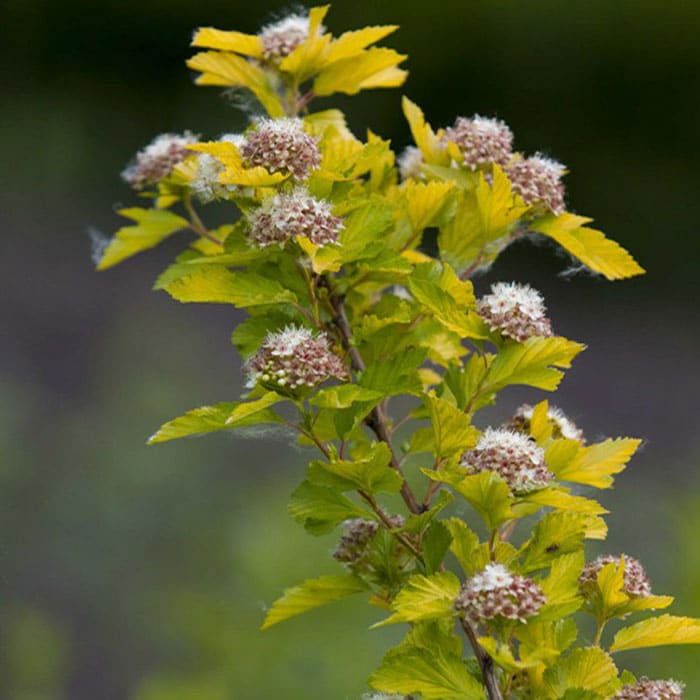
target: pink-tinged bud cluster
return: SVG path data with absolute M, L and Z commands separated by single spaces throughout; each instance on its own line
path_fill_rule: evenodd
M 359 518 L 346 521 L 344 524 L 343 534 L 333 555 L 336 560 L 350 565 L 355 564 L 361 560 L 366 553 L 369 544 L 376 534 L 379 528 L 378 522 Z
M 561 180 L 566 170 L 565 166 L 558 162 L 538 155 L 518 160 L 512 163 L 506 168 L 506 172 L 512 184 L 512 190 L 517 194 L 529 205 L 536 205 L 540 204 L 553 213 L 558 215 L 565 211 L 564 190 Z
M 585 443 L 583 431 L 557 407 L 549 406 L 547 414 L 547 418 L 553 429 L 552 436 L 556 439 L 570 439 Z M 514 430 L 528 434 L 530 433 L 531 422 L 534 412 L 534 408 L 528 404 L 524 404 L 518 407 L 508 423 L 508 427 Z
M 491 563 L 464 583 L 455 603 L 455 608 L 474 624 L 498 618 L 523 622 L 535 615 L 546 601 L 542 590 L 536 582 L 528 578 L 512 573 L 502 564 Z
M 328 338 L 324 335 L 314 335 L 309 329 L 296 326 L 288 326 L 282 331 L 268 334 L 260 349 L 246 364 L 245 368 L 249 376 L 249 385 L 253 386 L 258 382 L 276 389 L 285 390 L 293 390 L 305 387 L 315 387 L 331 377 L 344 380 L 349 378 L 347 369 L 341 358 L 331 350 Z
M 627 555 L 602 555 L 585 566 L 579 578 L 579 584 L 584 595 L 596 591 L 598 573 L 607 565 L 613 563 L 619 566 L 624 556 L 624 578 L 623 589 L 629 596 L 637 598 L 644 598 L 651 595 L 651 584 L 643 567 L 638 560 Z
M 684 684 L 678 682 L 673 680 L 650 680 L 646 678 L 641 678 L 638 682 L 632 685 L 626 685 L 611 698 L 611 700 L 682 700 L 683 696 Z
M 532 337 L 549 337 L 553 335 L 550 321 L 546 315 L 546 308 L 542 297 L 536 290 L 529 286 L 516 283 L 497 283 L 492 285 L 490 294 L 484 295 L 477 304 L 477 311 L 492 331 L 500 332 L 504 336 L 523 342 Z
M 309 28 L 309 21 L 308 16 L 295 14 L 286 17 L 279 21 L 264 26 L 259 34 L 263 47 L 263 55 L 266 60 L 275 61 L 282 59 L 289 55 L 308 38 Z
M 397 161 L 398 170 L 402 180 L 413 178 L 424 178 L 421 168 L 424 161 L 423 155 L 420 149 L 414 146 L 407 146 L 398 158 Z
M 147 146 L 137 153 L 134 161 L 121 174 L 123 180 L 136 190 L 142 190 L 147 187 L 155 185 L 170 174 L 175 166 L 194 152 L 188 150 L 188 146 L 197 142 L 198 137 L 187 131 L 182 134 L 174 134 L 168 133 L 159 135 Z
M 512 156 L 513 134 L 507 125 L 501 120 L 476 115 L 472 118 L 457 117 L 454 126 L 445 130 L 445 138 L 456 144 L 464 158 L 464 165 L 472 170 L 492 164 L 503 166 L 507 164 Z
M 312 170 L 319 168 L 321 161 L 321 156 L 316 139 L 304 132 L 302 119 L 294 118 L 271 119 L 263 118 L 258 121 L 253 129 L 247 132 L 240 149 L 243 158 L 249 166 L 260 166 L 272 173 L 279 172 L 291 174 L 294 179 L 305 180 Z
M 279 193 L 267 198 L 261 205 L 248 216 L 250 240 L 256 245 L 262 247 L 274 244 L 282 244 L 298 236 L 305 236 L 318 246 L 337 242 L 339 233 L 344 227 L 342 219 L 333 215 L 331 203 L 310 196 L 307 190 L 300 187 L 289 193 Z
M 546 487 L 554 479 L 554 475 L 547 469 L 544 457 L 544 450 L 524 434 L 504 429 L 495 429 L 487 428 L 480 438 L 476 446 L 463 454 L 460 463 L 471 475 L 487 471 L 497 472 L 505 480 L 512 493 L 526 493 Z
M 190 188 L 195 196 L 203 203 L 208 203 L 216 199 L 224 198 L 229 194 L 239 190 L 238 186 L 232 185 L 224 185 L 219 182 L 219 176 L 225 169 L 223 164 L 215 157 L 207 153 L 198 153 L 198 168 L 195 176 L 190 183 Z M 232 143 L 239 148 L 244 138 L 241 134 L 225 134 L 218 141 Z

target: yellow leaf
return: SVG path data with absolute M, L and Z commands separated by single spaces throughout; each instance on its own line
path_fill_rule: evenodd
M 619 438 L 610 440 L 577 449 L 571 461 L 552 468 L 559 480 L 581 483 L 599 488 L 609 488 L 613 482 L 612 476 L 622 471 L 641 443 L 639 439 Z
M 591 220 L 566 213 L 557 216 L 549 215 L 536 220 L 530 226 L 531 230 L 538 232 L 553 239 L 590 269 L 603 275 L 610 280 L 624 279 L 646 272 L 632 257 L 628 252 L 617 243 L 605 237 L 602 232 L 580 225 Z
M 547 400 L 543 400 L 534 407 L 529 429 L 531 435 L 539 445 L 547 440 L 552 436 L 553 428 L 552 424 L 548 418 L 549 405 Z
M 436 181 L 424 182 L 413 180 L 407 180 L 400 188 L 413 229 L 417 232 L 421 232 L 427 227 L 435 224 L 436 217 L 443 211 L 450 193 L 454 188 L 453 183 Z
M 610 512 L 595 501 L 579 496 L 575 496 L 557 488 L 547 488 L 542 490 L 531 493 L 521 499 L 525 502 L 537 504 L 543 506 L 548 506 L 560 510 L 598 515 L 609 513 Z
M 693 618 L 662 615 L 635 624 L 618 631 L 610 648 L 611 652 L 649 647 L 685 644 L 700 644 L 700 620 Z
M 285 112 L 279 97 L 271 85 L 265 72 L 253 63 L 235 54 L 216 51 L 206 51 L 197 54 L 187 61 L 187 66 L 194 70 L 200 71 L 202 75 L 197 78 L 197 83 L 203 85 L 210 85 L 248 88 L 252 91 L 271 117 L 279 117 L 284 116 Z
M 587 647 L 577 649 L 559 661 L 545 672 L 544 678 L 546 687 L 551 691 L 551 697 L 562 697 L 568 689 L 578 689 L 589 690 L 608 698 L 611 690 L 610 684 L 617 676 L 617 669 L 611 658 L 600 647 Z
M 422 110 L 414 103 L 406 97 L 403 97 L 402 102 L 403 111 L 409 124 L 412 135 L 417 146 L 421 151 L 426 163 L 447 164 L 449 160 L 447 153 L 440 139 L 433 131 L 431 127 L 425 120 Z
M 342 111 L 335 109 L 329 109 L 304 116 L 305 131 L 316 138 L 320 140 L 327 136 L 330 143 L 337 139 L 344 141 L 349 141 L 361 146 L 361 142 L 356 138 L 348 128 L 345 116 Z
M 371 26 L 358 30 L 346 32 L 332 42 L 326 58 L 326 64 L 358 55 L 368 46 L 378 41 L 392 33 L 398 29 L 398 25 L 387 25 L 385 26 Z
M 196 32 L 192 42 L 192 46 L 226 51 L 230 51 L 255 58 L 261 58 L 263 55 L 263 46 L 260 37 L 256 35 L 250 35 L 234 31 L 224 31 L 213 28 L 200 28 Z
M 292 74 L 297 83 L 302 83 L 316 73 L 325 64 L 325 60 L 332 37 L 328 34 L 323 33 L 322 22 L 330 6 L 313 7 L 309 12 L 309 29 L 307 39 L 280 63 L 279 69 L 284 72 Z
M 315 79 L 313 90 L 316 95 L 325 96 L 338 92 L 352 95 L 363 89 L 382 87 L 394 87 L 402 84 L 408 73 L 395 67 L 408 57 L 388 48 L 371 48 L 357 56 L 340 60 L 323 69 Z

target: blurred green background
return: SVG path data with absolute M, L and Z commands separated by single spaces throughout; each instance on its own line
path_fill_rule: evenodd
M 286 494 L 301 477 L 305 456 L 281 433 L 222 435 L 146 449 L 144 440 L 160 423 L 196 405 L 237 398 L 241 385 L 239 362 L 228 340 L 237 315 L 224 307 L 180 306 L 148 286 L 186 237 L 104 274 L 93 273 L 90 232 L 110 236 L 119 224 L 114 208 L 135 200 L 117 175 L 133 153 L 158 132 L 189 128 L 209 136 L 242 128 L 246 119 L 214 89 L 196 88 L 184 63 L 192 30 L 201 24 L 250 31 L 287 9 L 285 3 L 210 0 L 5 0 L 0 4 L 1 98 L 0 121 L 2 244 L 0 288 L 0 697 L 10 700 L 270 700 L 356 699 L 394 631 L 368 633 L 365 627 L 379 616 L 362 604 L 340 605 L 259 634 L 263 608 L 284 588 L 308 575 L 333 571 L 333 538 L 312 540 L 286 518 Z M 450 124 L 456 114 L 498 115 L 514 128 L 518 149 L 540 150 L 569 164 L 569 203 L 634 252 L 650 274 L 615 285 L 584 275 L 560 277 L 569 264 L 552 248 L 517 244 L 476 287 L 481 291 L 494 279 L 531 280 L 545 292 L 556 330 L 589 345 L 555 399 L 595 438 L 620 435 L 643 436 L 646 446 L 604 501 L 612 509 L 610 551 L 627 551 L 645 562 L 657 591 L 678 594 L 677 612 L 700 615 L 698 372 L 697 270 L 700 210 L 700 4 L 677 0 L 533 0 L 337 1 L 327 21 L 333 32 L 374 23 L 400 23 L 403 28 L 386 43 L 410 54 L 407 94 L 422 106 L 434 126 Z M 339 100 L 359 134 L 368 126 L 401 147 L 409 141 L 396 90 Z M 690 682 L 689 698 L 700 695 L 699 652 L 693 648 L 620 655 L 619 666 L 661 677 L 678 676 Z M 484 420 L 498 421 L 534 392 L 510 392 Z

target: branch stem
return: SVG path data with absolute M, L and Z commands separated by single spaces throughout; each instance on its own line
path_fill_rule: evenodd
M 464 618 L 460 618 L 460 622 L 472 648 L 482 673 L 483 681 L 487 694 L 488 700 L 503 700 L 503 696 L 498 681 L 492 657 L 479 645 L 475 630 L 471 626 Z

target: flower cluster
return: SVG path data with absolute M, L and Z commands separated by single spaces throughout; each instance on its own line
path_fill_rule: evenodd
M 491 563 L 464 583 L 455 603 L 455 609 L 475 624 L 496 618 L 502 618 L 524 622 L 537 613 L 545 602 L 545 597 L 539 585 L 531 579 L 512 573 L 502 564 Z
M 299 388 L 317 386 L 329 378 L 348 379 L 348 371 L 341 358 L 332 352 L 328 338 L 324 335 L 314 335 L 308 328 L 289 326 L 282 331 L 268 334 L 260 349 L 246 364 L 245 368 L 249 376 L 249 385 L 254 386 L 257 381 L 276 389 L 294 390 Z
M 321 156 L 316 139 L 304 132 L 302 120 L 297 118 L 286 118 L 272 119 L 264 118 L 259 120 L 251 130 L 247 132 L 240 149 L 243 158 L 249 166 L 260 166 L 272 173 L 277 172 L 288 173 L 298 180 L 305 180 L 312 171 L 320 166 Z
M 670 680 L 650 680 L 642 677 L 639 681 L 632 685 L 626 685 L 611 698 L 611 700 L 682 700 L 684 685 L 676 681 Z
M 165 133 L 158 136 L 147 146 L 138 152 L 133 162 L 121 174 L 123 180 L 136 190 L 142 190 L 147 187 L 155 185 L 170 174 L 175 166 L 193 153 L 187 147 L 197 142 L 198 137 L 188 131 L 182 134 Z
M 333 215 L 330 203 L 310 196 L 305 188 L 299 187 L 288 193 L 279 193 L 267 198 L 260 207 L 255 210 L 248 216 L 249 228 L 249 237 L 254 244 L 260 247 L 284 243 L 298 236 L 305 236 L 318 246 L 337 242 L 339 233 L 343 228 L 342 219 Z
M 208 203 L 216 199 L 225 198 L 229 194 L 238 190 L 238 186 L 232 185 L 224 185 L 219 182 L 219 176 L 225 169 L 223 164 L 215 157 L 207 153 L 198 153 L 198 166 L 196 174 L 190 183 L 190 188 L 195 196 L 203 203 Z M 218 142 L 232 143 L 238 147 L 242 144 L 244 137 L 240 134 L 232 134 L 222 135 Z
M 564 188 L 560 180 L 566 171 L 565 166 L 558 162 L 539 155 L 514 161 L 505 169 L 512 185 L 512 190 L 522 198 L 527 205 L 542 205 L 548 210 L 555 214 L 560 214 L 565 210 L 564 195 Z
M 497 283 L 491 286 L 491 292 L 480 299 L 477 305 L 477 311 L 493 332 L 499 332 L 504 336 L 523 342 L 532 337 L 548 337 L 553 335 L 550 321 L 546 315 L 546 309 L 542 296 L 536 290 L 529 286 L 516 283 Z
M 377 533 L 379 526 L 377 522 L 360 518 L 346 521 L 343 525 L 343 534 L 333 555 L 336 560 L 351 565 L 360 561 L 365 555 L 368 545 Z
M 570 439 L 585 443 L 583 431 L 557 407 L 549 406 L 547 413 L 547 418 L 553 429 L 552 434 L 555 439 Z M 517 408 L 510 420 L 507 427 L 517 431 L 529 434 L 531 421 L 534 413 L 534 408 L 528 404 L 524 404 Z
M 264 26 L 259 34 L 263 47 L 263 57 L 269 61 L 278 61 L 289 55 L 308 38 L 309 28 L 309 18 L 305 15 L 293 14 L 273 23 Z
M 397 166 L 402 180 L 412 178 L 422 178 L 423 176 L 421 169 L 424 161 L 422 153 L 420 149 L 414 146 L 406 147 L 397 160 Z
M 512 156 L 513 133 L 503 121 L 496 119 L 483 117 L 476 115 L 472 118 L 458 117 L 455 122 L 454 126 L 445 130 L 445 139 L 456 144 L 464 158 L 463 164 L 472 170 L 495 163 L 501 166 L 507 165 Z
M 464 453 L 459 463 L 471 474 L 487 471 L 495 471 L 505 480 L 513 493 L 526 493 L 546 487 L 555 477 L 547 468 L 544 459 L 544 450 L 538 446 L 524 434 L 504 429 L 487 428 L 474 448 Z
M 598 573 L 607 565 L 613 563 L 620 565 L 623 556 L 624 556 L 624 580 L 623 589 L 630 597 L 643 598 L 651 595 L 651 584 L 643 567 L 637 559 L 625 555 L 616 556 L 612 555 L 602 555 L 585 566 L 579 578 L 579 584 L 584 595 L 596 591 Z

